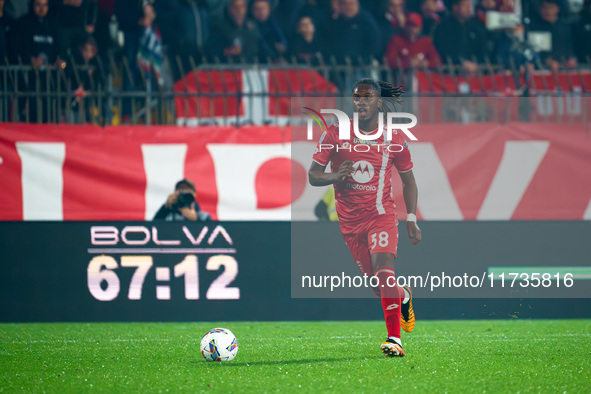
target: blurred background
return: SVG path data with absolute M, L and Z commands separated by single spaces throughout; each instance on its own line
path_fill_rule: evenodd
M 409 95 L 422 96 L 478 95 L 522 97 L 534 94 L 587 96 L 591 85 L 591 2 L 580 0 L 259 0 L 0 0 L 0 120 L 5 122 L 80 123 L 101 125 L 140 124 L 260 124 L 281 123 L 281 100 L 304 95 L 348 95 L 353 81 L 365 75 L 404 85 Z M 258 100 L 271 100 L 273 108 L 258 113 L 243 107 Z

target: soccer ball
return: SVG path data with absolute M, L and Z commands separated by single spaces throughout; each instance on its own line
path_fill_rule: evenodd
M 203 356 L 207 361 L 229 361 L 235 358 L 238 350 L 238 346 L 236 338 L 230 330 L 223 328 L 214 328 L 206 333 L 201 340 L 200 348 Z

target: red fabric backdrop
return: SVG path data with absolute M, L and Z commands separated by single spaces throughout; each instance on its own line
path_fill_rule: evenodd
M 169 127 L 114 127 L 0 124 L 0 220 L 29 220 L 40 219 L 73 220 L 143 220 L 150 217 L 172 189 L 175 182 L 184 176 L 197 182 L 200 205 L 216 218 L 227 220 L 285 220 L 311 217 L 318 192 L 306 183 L 306 173 L 315 142 L 304 142 L 304 156 L 291 157 L 293 146 L 290 129 L 277 127 L 207 127 L 191 128 Z M 457 125 L 419 125 L 413 131 L 420 141 L 410 143 L 420 195 L 419 214 L 424 219 L 474 220 L 479 219 L 589 219 L 591 190 L 591 132 L 586 124 L 530 124 L 522 123 L 498 124 L 484 123 Z M 291 201 L 306 198 L 311 200 L 295 207 L 290 217 Z M 400 190 L 397 185 L 395 199 L 403 212 Z M 169 164 L 174 170 L 163 174 Z

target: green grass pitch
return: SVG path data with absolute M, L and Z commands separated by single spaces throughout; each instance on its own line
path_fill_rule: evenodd
M 252 392 L 313 392 L 333 390 L 348 392 L 389 392 L 395 390 L 429 392 L 591 392 L 591 320 L 433 321 L 418 321 L 414 332 L 402 335 L 407 357 L 385 359 L 378 348 L 385 335 L 384 322 L 270 322 L 178 323 L 0 324 L 0 391 L 71 392 L 90 391 L 133 392 Z M 215 327 L 230 328 L 238 338 L 239 350 L 235 360 L 223 363 L 205 362 L 199 351 L 199 342 L 204 332 Z

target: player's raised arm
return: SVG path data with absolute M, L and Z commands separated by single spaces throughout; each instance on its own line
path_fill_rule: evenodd
M 409 237 L 411 238 L 411 244 L 414 245 L 418 244 L 421 240 L 421 231 L 416 222 L 416 213 L 418 194 L 418 190 L 412 169 L 408 171 L 399 173 L 402 181 L 403 189 L 403 195 L 407 211 L 407 216 L 406 225 Z
M 323 166 L 315 161 L 313 161 L 310 168 L 308 172 L 308 177 L 309 183 L 313 186 L 323 186 L 333 184 L 342 181 L 346 178 L 351 176 L 354 170 L 352 166 L 353 162 L 352 160 L 347 160 L 342 163 L 339 168 L 337 172 L 325 172 L 326 165 Z

